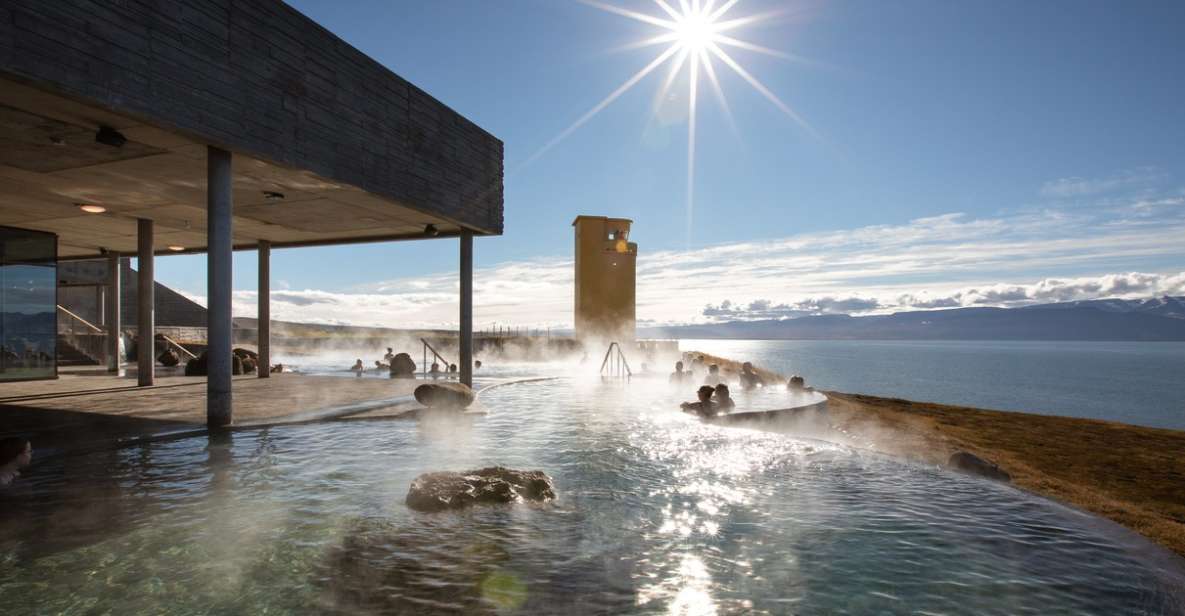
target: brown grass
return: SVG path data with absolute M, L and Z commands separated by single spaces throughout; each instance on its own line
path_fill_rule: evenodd
M 981 409 L 834 392 L 828 392 L 831 424 L 855 443 L 899 456 L 944 465 L 952 452 L 967 451 L 992 461 L 1011 474 L 1014 485 L 1065 502 L 1122 524 L 1185 557 L 1185 431 L 1148 428 L 1103 421 Z M 735 371 L 738 362 L 706 355 L 710 360 Z

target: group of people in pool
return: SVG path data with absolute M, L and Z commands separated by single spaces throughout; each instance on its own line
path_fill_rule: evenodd
M 681 407 L 685 412 L 694 413 L 700 416 L 709 417 L 732 410 L 736 405 L 732 398 L 726 380 L 717 364 L 709 364 L 702 384 L 697 391 L 697 400 L 693 402 L 682 402 Z M 685 369 L 684 361 L 676 361 L 675 370 L 669 377 L 669 382 L 673 384 L 681 384 L 695 379 L 696 371 L 704 367 L 704 357 L 696 355 L 690 358 L 691 369 Z M 737 377 L 743 390 L 750 390 L 767 386 L 766 380 L 756 372 L 751 362 L 744 362 Z M 793 375 L 787 382 L 787 389 L 804 391 L 809 389 L 805 384 L 805 380 L 800 375 Z
M 388 372 L 392 378 L 414 378 L 415 363 L 407 353 L 394 353 L 393 348 L 387 347 L 385 356 L 380 360 L 375 360 L 373 370 L 377 372 Z M 458 372 L 458 366 L 454 363 L 443 367 L 438 363 L 433 362 L 427 374 L 433 379 L 442 378 L 455 378 Z M 362 359 L 358 358 L 350 370 L 355 373 L 360 378 L 367 369 Z M 483 365 L 479 359 L 473 362 L 474 369 L 479 369 Z

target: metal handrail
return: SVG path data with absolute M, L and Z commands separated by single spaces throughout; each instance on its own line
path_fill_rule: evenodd
M 629 366 L 628 361 L 618 342 L 615 341 L 610 343 L 600 368 L 600 374 L 604 377 L 607 365 L 610 370 L 608 376 L 618 378 L 623 377 L 628 378 L 632 377 L 632 372 Z M 615 349 L 617 351 L 616 355 L 612 354 Z M 614 362 L 610 365 L 610 359 Z
M 95 325 L 73 312 L 60 305 L 55 306 L 59 312 L 64 314 L 69 317 L 71 321 L 83 325 L 86 329 L 90 330 L 89 333 L 102 334 L 106 332 L 101 328 Z
M 423 372 L 425 375 L 429 373 L 429 365 L 427 359 L 428 352 L 431 351 L 434 360 L 443 365 L 443 372 L 446 373 L 449 366 L 450 362 L 444 357 L 429 343 L 423 338 L 420 339 L 423 345 Z
M 155 334 L 166 343 L 166 348 L 170 348 L 176 351 L 180 355 L 189 359 L 195 359 L 198 357 L 169 336 L 161 333 Z
M 57 334 L 70 346 L 97 364 L 102 364 L 106 356 L 106 331 L 60 305 L 56 305 L 58 316 L 64 315 L 66 318 L 64 322 L 60 317 L 57 323 Z

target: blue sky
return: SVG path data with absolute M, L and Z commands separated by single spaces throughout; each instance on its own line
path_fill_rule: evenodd
M 665 67 L 657 70 L 541 157 L 523 166 L 537 151 L 665 49 L 611 50 L 658 33 L 658 28 L 574 0 L 299 2 L 294 7 L 506 142 L 506 234 L 476 241 L 478 275 L 477 322 L 570 323 L 571 218 L 580 213 L 632 217 L 640 253 L 639 318 L 654 323 L 712 319 L 706 305 L 881 311 L 941 305 L 997 305 L 1063 298 L 1184 292 L 1185 241 L 1173 241 L 1185 227 L 1185 35 L 1185 4 L 1178 2 L 799 2 L 740 0 L 728 11 L 731 18 L 781 11 L 729 34 L 806 59 L 797 62 L 730 47 L 729 53 L 811 126 L 797 124 L 723 64 L 715 64 L 736 131 L 701 76 L 693 208 L 689 225 L 686 200 L 688 130 L 686 70 L 652 114 Z M 284 292 L 274 310 L 277 317 L 399 326 L 455 323 L 456 241 L 443 241 L 276 251 L 272 278 Z M 205 288 L 203 257 L 170 257 L 157 264 L 162 281 L 198 297 Z M 236 310 L 251 311 L 255 277 L 253 254 L 236 253 Z M 664 16 L 656 1 L 602 0 L 606 4 Z M 1078 289 L 1068 295 L 1039 295 L 1054 288 Z M 985 289 L 1024 289 L 1024 293 L 984 293 Z

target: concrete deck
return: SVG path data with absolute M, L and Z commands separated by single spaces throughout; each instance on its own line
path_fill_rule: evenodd
M 56 380 L 5 384 L 0 387 L 0 436 L 17 434 L 31 438 L 39 450 L 63 451 L 133 437 L 203 429 L 206 421 L 206 386 L 203 377 L 159 376 L 154 387 L 135 387 L 136 377 L 102 374 L 66 373 Z M 234 426 L 264 425 L 310 419 L 329 410 L 341 410 L 354 405 L 408 396 L 421 381 L 415 380 L 318 376 L 283 373 L 264 380 L 248 374 L 234 379 Z

